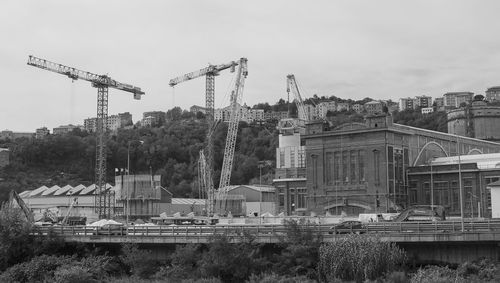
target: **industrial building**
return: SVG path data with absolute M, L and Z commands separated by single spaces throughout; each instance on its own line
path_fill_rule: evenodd
M 491 154 L 477 154 L 458 156 L 430 158 L 424 165 L 408 167 L 408 205 L 429 204 L 444 206 L 448 215 L 461 215 L 460 198 L 460 187 L 462 187 L 462 198 L 464 217 L 492 217 L 492 206 L 500 201 L 498 198 L 494 199 L 490 190 L 491 184 L 500 180 L 500 153 L 495 153 Z
M 448 111 L 447 113 L 448 125 L 448 132 L 457 134 L 463 136 L 492 141 L 500 141 L 500 107 L 487 105 L 485 101 L 474 101 L 471 105 L 464 107 Z
M 160 175 L 120 175 L 115 177 L 115 187 L 107 183 L 105 192 L 110 218 L 133 221 L 140 219 L 146 220 L 164 213 L 171 215 L 175 213 L 186 214 L 190 212 L 201 215 L 205 209 L 205 200 L 197 199 L 180 199 L 172 198 L 172 194 L 160 185 Z M 36 219 L 41 217 L 49 209 L 55 216 L 65 216 L 71 208 L 70 215 L 86 217 L 89 223 L 99 219 L 96 209 L 95 200 L 97 195 L 96 184 L 88 186 L 80 185 L 74 187 L 67 185 L 62 187 L 56 186 L 48 187 L 44 186 L 31 190 L 25 191 L 19 194 L 22 199 L 34 213 Z
M 330 129 L 329 125 L 321 121 L 307 123 L 306 134 L 302 136 L 302 142 L 305 143 L 307 176 L 306 186 L 307 190 L 307 210 L 320 214 L 326 213 L 337 214 L 343 212 L 350 214 L 356 214 L 370 212 L 390 212 L 406 207 L 409 203 L 407 172 L 410 167 L 426 164 L 430 158 L 436 156 L 441 157 L 472 154 L 495 153 L 500 152 L 500 144 L 493 142 L 412 127 L 393 123 L 391 115 L 374 115 L 367 116 L 364 123 L 349 123 Z

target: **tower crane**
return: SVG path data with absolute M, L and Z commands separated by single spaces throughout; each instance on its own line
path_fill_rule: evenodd
M 212 216 L 214 212 L 215 192 L 213 181 L 213 139 L 212 135 L 217 125 L 214 120 L 215 81 L 215 76 L 219 75 L 219 72 L 228 69 L 233 73 L 238 63 L 234 61 L 232 61 L 226 64 L 216 65 L 209 65 L 208 67 L 189 73 L 183 75 L 170 80 L 169 85 L 173 87 L 180 83 L 197 78 L 202 76 L 206 76 L 206 95 L 205 99 L 206 117 L 208 123 L 207 140 L 206 155 L 200 155 L 200 159 L 199 163 L 202 167 L 200 171 L 200 180 L 203 191 L 207 192 L 208 203 L 207 212 L 209 216 Z
M 27 64 L 36 67 L 67 76 L 73 80 L 80 79 L 91 82 L 92 86 L 98 89 L 97 100 L 97 116 L 96 135 L 97 139 L 96 144 L 96 162 L 95 175 L 96 187 L 95 208 L 99 218 L 109 217 L 109 205 L 107 201 L 105 193 L 106 175 L 106 136 L 108 109 L 108 88 L 113 88 L 132 93 L 135 99 L 140 100 L 141 96 L 145 94 L 140 88 L 129 84 L 121 83 L 113 79 L 106 75 L 100 75 L 84 71 L 71 67 L 56 63 L 30 55 Z
M 247 58 L 241 58 L 239 62 L 239 68 L 238 70 L 234 89 L 231 94 L 230 115 L 223 162 L 219 184 L 218 197 L 220 201 L 219 209 L 221 213 L 224 213 L 226 209 L 226 203 L 228 188 L 230 181 L 231 174 L 234 157 L 234 153 L 238 128 L 240 117 L 240 113 L 238 108 L 241 104 L 245 80 L 248 74 L 247 63 Z

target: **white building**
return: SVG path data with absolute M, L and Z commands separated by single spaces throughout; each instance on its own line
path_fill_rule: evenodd
M 322 102 L 320 103 L 316 106 L 318 118 L 325 119 L 328 111 L 335 112 L 337 109 L 337 105 L 335 101 L 328 101 L 326 102 Z
M 425 115 L 426 114 L 428 114 L 434 112 L 434 108 L 432 107 L 427 107 L 425 108 L 421 108 L 421 113 Z

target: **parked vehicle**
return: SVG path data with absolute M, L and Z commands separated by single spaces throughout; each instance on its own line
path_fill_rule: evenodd
M 348 220 L 350 221 L 345 221 L 337 224 L 331 227 L 329 233 L 330 234 L 348 234 L 352 233 L 359 234 L 365 233 L 365 225 L 360 221 L 352 220 Z
M 96 227 L 96 234 L 99 235 L 126 235 L 126 229 L 123 224 L 103 224 L 105 225 Z

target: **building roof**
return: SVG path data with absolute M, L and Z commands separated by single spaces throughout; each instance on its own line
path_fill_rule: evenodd
M 75 187 L 74 187 L 67 192 L 67 195 L 72 195 L 77 194 L 81 191 L 86 188 L 84 185 L 81 184 L 79 185 Z
M 33 190 L 27 190 L 25 191 L 24 191 L 20 193 L 19 194 L 20 197 L 23 198 L 28 197 L 32 191 Z
M 460 163 L 476 163 L 479 169 L 487 169 L 500 168 L 500 153 L 492 153 L 488 154 L 462 155 L 460 157 Z M 430 162 L 433 166 L 436 165 L 450 165 L 459 163 L 459 156 L 452 156 L 450 157 L 440 157 L 436 158 Z
M 41 195 L 44 196 L 51 195 L 55 192 L 60 189 L 60 187 L 56 185 L 53 186 L 43 191 Z
M 274 187 L 270 186 L 265 186 L 247 185 L 235 185 L 231 186 L 228 186 L 227 190 L 230 191 L 237 189 L 242 187 L 247 188 L 260 192 L 275 192 L 276 189 Z
M 0 152 L 5 151 L 11 151 L 7 148 L 0 148 Z
M 68 185 L 67 185 L 54 192 L 53 196 L 54 194 L 54 196 L 58 195 L 65 194 L 73 188 L 72 186 Z
M 200 205 L 205 205 L 206 200 L 204 199 L 183 198 L 172 198 L 172 204 L 186 204 L 193 205 L 191 204 Z
M 43 187 L 40 187 L 34 190 L 30 193 L 29 197 L 31 197 L 35 196 L 40 195 L 47 189 L 49 188 L 45 186 L 41 186 Z

